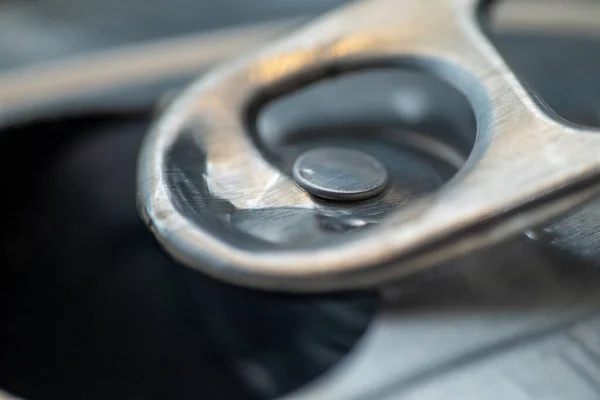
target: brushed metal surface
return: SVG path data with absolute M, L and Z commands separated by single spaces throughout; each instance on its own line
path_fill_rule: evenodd
M 165 248 L 182 263 L 216 277 L 246 286 L 293 291 L 315 291 L 374 286 L 430 267 L 473 250 L 496 243 L 527 228 L 543 223 L 597 196 L 600 173 L 600 139 L 594 130 L 567 124 L 552 115 L 516 77 L 480 29 L 483 8 L 478 0 L 376 1 L 359 2 L 332 13 L 262 51 L 214 70 L 187 90 L 158 121 L 145 142 L 139 162 L 139 206 L 142 215 Z M 325 243 L 296 243 L 282 247 L 257 235 L 241 235 L 224 220 L 212 221 L 214 202 L 230 211 L 267 210 L 314 210 L 315 202 L 296 186 L 293 180 L 265 159 L 247 126 L 248 112 L 273 98 L 331 75 L 376 66 L 401 66 L 420 69 L 451 84 L 468 98 L 477 120 L 477 137 L 471 154 L 459 173 L 439 190 L 395 211 L 379 223 L 347 233 Z M 179 172 L 168 169 L 180 156 L 172 151 L 184 149 L 196 153 L 185 162 L 185 167 L 204 187 L 191 187 L 196 202 L 206 203 L 207 212 L 182 212 L 171 178 Z
M 297 183 L 309 193 L 317 197 L 338 201 L 356 201 L 365 200 L 376 196 L 384 190 L 388 180 L 388 175 L 384 165 L 375 158 L 365 153 L 350 149 L 331 147 L 318 147 L 301 154 L 294 163 L 293 176 Z

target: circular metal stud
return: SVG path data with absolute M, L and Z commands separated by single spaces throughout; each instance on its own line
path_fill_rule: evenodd
M 388 177 L 385 167 L 375 158 L 365 153 L 356 150 L 332 147 L 324 147 L 307 151 L 298 158 L 294 164 L 293 173 L 295 180 L 301 187 L 314 196 L 335 201 L 355 201 L 369 199 L 379 194 L 385 189 Z

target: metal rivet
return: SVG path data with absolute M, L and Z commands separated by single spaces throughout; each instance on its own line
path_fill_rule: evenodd
M 314 196 L 330 200 L 345 201 L 353 201 L 371 198 L 382 192 L 388 182 L 388 174 L 383 164 L 373 157 L 365 153 L 356 150 L 332 147 L 324 147 L 310 150 L 302 154 L 296 161 L 293 168 L 293 174 L 297 184 Z

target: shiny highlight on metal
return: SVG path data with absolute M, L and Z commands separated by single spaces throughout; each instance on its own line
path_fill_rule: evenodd
M 514 234 L 558 216 L 600 194 L 600 137 L 596 131 L 568 124 L 555 116 L 518 80 L 480 28 L 483 5 L 474 0 L 373 0 L 358 2 L 326 16 L 307 27 L 261 51 L 216 69 L 188 89 L 163 115 L 145 140 L 139 163 L 139 205 L 141 213 L 167 252 L 189 267 L 237 284 L 268 289 L 308 292 L 378 286 L 395 279 L 424 270 L 469 251 L 494 244 Z M 265 159 L 247 124 L 248 111 L 274 98 L 321 79 L 350 71 L 380 66 L 417 68 L 448 82 L 467 97 L 477 118 L 478 136 L 469 158 L 458 174 L 439 190 L 398 209 L 375 225 L 353 231 L 322 245 L 277 246 L 277 242 L 240 235 L 226 224 L 239 212 L 279 209 L 311 211 L 316 203 L 296 186 L 294 179 Z M 174 190 L 174 181 L 203 180 L 202 190 L 196 187 Z M 213 220 L 201 213 L 197 207 L 232 210 Z
M 293 168 L 293 176 L 299 185 L 314 196 L 335 201 L 358 201 L 371 198 L 379 194 L 385 189 L 388 179 L 386 168 L 377 159 L 357 150 L 329 147 L 323 147 L 310 150 L 302 154 L 296 161 Z

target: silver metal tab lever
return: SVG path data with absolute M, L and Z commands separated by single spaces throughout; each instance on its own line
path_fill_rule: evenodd
M 158 120 L 145 140 L 139 163 L 139 206 L 141 213 L 166 250 L 185 265 L 236 284 L 268 289 L 305 292 L 372 287 L 434 266 L 453 257 L 497 242 L 509 236 L 558 216 L 600 194 L 600 136 L 593 130 L 571 125 L 551 115 L 520 82 L 482 32 L 480 17 L 484 6 L 475 0 L 373 0 L 358 2 L 334 12 L 261 51 L 218 68 L 191 86 Z M 281 169 L 269 160 L 248 123 L 253 111 L 273 99 L 331 76 L 378 67 L 407 67 L 424 71 L 451 84 L 469 100 L 477 122 L 477 136 L 473 150 L 459 172 L 439 190 L 408 203 L 375 222 L 355 216 L 348 201 L 373 202 L 385 197 L 387 174 L 368 153 L 338 154 L 343 148 L 306 154 L 297 160 L 295 174 Z M 282 229 L 319 229 L 323 201 L 343 200 L 343 205 L 327 208 L 351 228 L 337 234 L 296 236 L 297 240 L 281 240 Z M 253 229 L 239 229 L 243 223 L 254 223 Z

